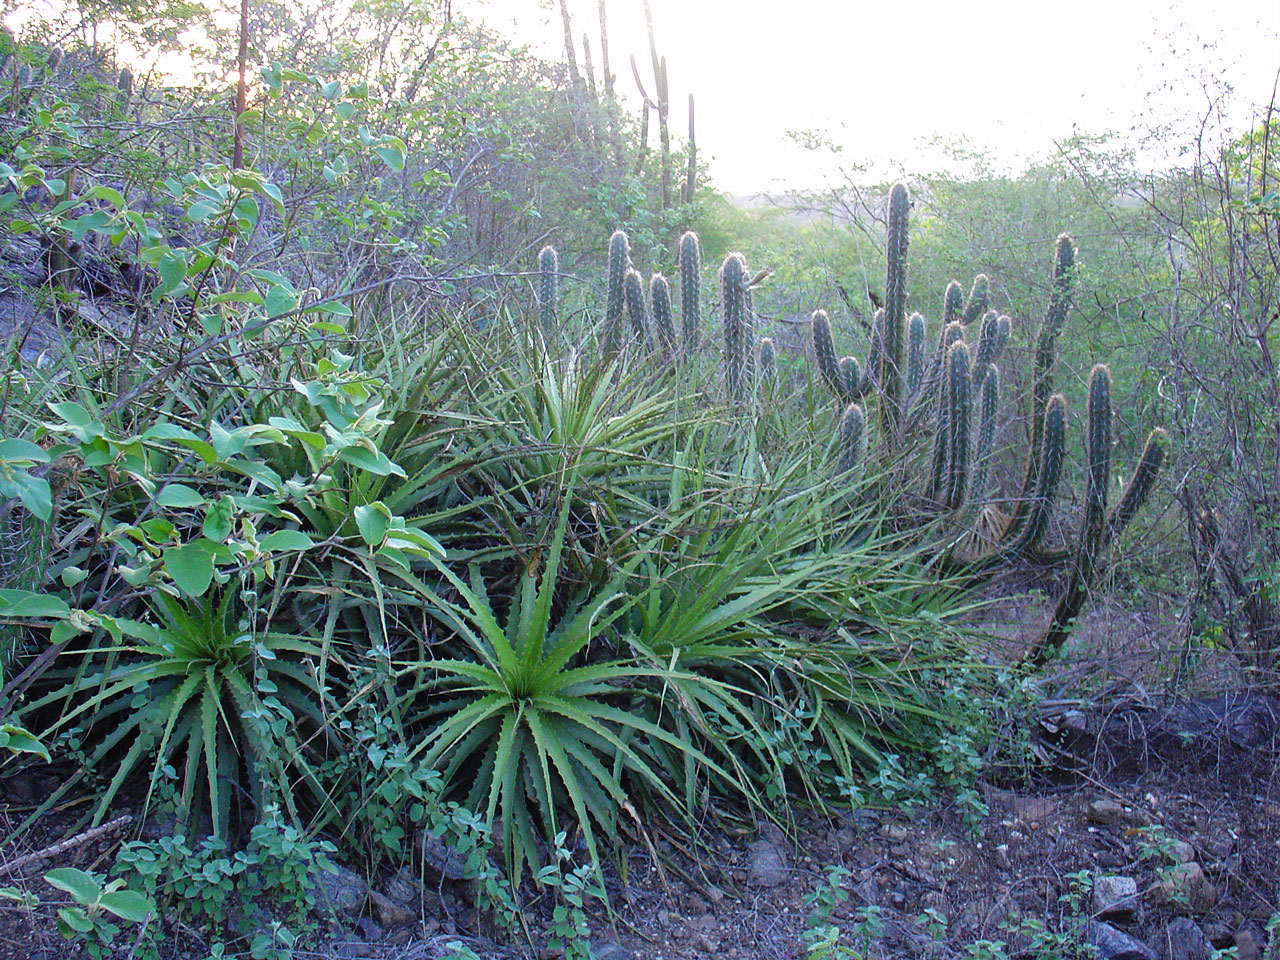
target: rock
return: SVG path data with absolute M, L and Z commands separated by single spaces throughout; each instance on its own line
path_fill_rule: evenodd
M 632 960 L 634 953 L 612 940 L 598 940 L 591 943 L 590 947 L 592 957 L 596 960 Z
M 1092 823 L 1110 826 L 1119 824 L 1127 820 L 1129 816 L 1124 807 L 1114 799 L 1105 798 L 1090 802 L 1086 807 L 1084 813 L 1085 819 Z
M 458 880 L 466 878 L 465 859 L 456 850 L 448 846 L 431 831 L 422 830 L 415 836 L 415 843 L 423 851 L 427 864 L 437 873 L 449 880 Z
M 1086 926 L 1086 941 L 1096 947 L 1102 960 L 1158 960 L 1157 955 L 1144 943 L 1108 924 L 1100 921 L 1089 921 Z
M 1017 819 L 1027 823 L 1044 821 L 1057 811 L 1057 802 L 1050 798 L 1028 797 L 1015 797 L 1013 801 L 1014 812 Z
M 1137 882 L 1133 878 L 1125 876 L 1104 875 L 1095 878 L 1092 893 L 1092 912 L 1098 918 L 1122 917 L 1131 916 L 1136 909 L 1138 890 Z
M 1202 929 L 1194 922 L 1186 918 L 1177 918 L 1168 925 L 1164 933 L 1161 953 L 1163 960 L 1208 960 L 1211 947 Z
M 1216 888 L 1205 876 L 1199 864 L 1192 862 L 1178 864 L 1164 871 L 1161 879 L 1157 880 L 1146 892 L 1147 899 L 1155 906 L 1169 905 L 1175 907 L 1184 907 L 1198 914 L 1207 913 L 1217 903 L 1218 893 Z
M 382 889 L 383 894 L 393 901 L 406 905 L 414 905 L 420 901 L 422 893 L 422 888 L 416 879 L 408 869 L 403 867 L 387 880 Z
M 909 833 L 906 827 L 900 824 L 885 824 L 880 828 L 878 832 L 880 836 L 895 843 L 904 841 L 908 838 Z
M 356 922 L 356 931 L 361 938 L 366 942 L 372 942 L 381 940 L 384 935 L 384 931 L 380 925 L 369 917 L 362 916 Z
M 1236 930 L 1233 943 L 1236 949 L 1236 960 L 1261 960 L 1267 936 L 1253 925 L 1246 923 Z
M 774 843 L 764 838 L 753 842 L 748 849 L 748 883 L 757 887 L 774 887 L 785 883 L 789 878 L 789 865 L 785 853 Z
M 368 894 L 368 886 L 363 876 L 338 865 L 333 872 L 317 868 L 312 874 L 313 890 L 317 912 L 331 914 L 338 918 L 355 917 L 360 913 Z
M 418 919 L 417 913 L 412 907 L 394 900 L 377 891 L 371 891 L 370 897 L 378 914 L 381 923 L 386 926 L 395 926 L 405 924 L 416 923 Z
M 1171 859 L 1178 863 L 1188 863 L 1196 860 L 1196 855 L 1194 847 L 1190 843 L 1180 840 L 1172 844 L 1168 854 Z

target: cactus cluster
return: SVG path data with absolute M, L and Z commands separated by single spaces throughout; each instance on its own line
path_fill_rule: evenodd
M 888 197 L 885 301 L 872 320 L 866 362 L 839 354 L 831 317 L 819 308 L 808 323 L 814 378 L 839 400 L 836 477 L 847 485 L 861 479 L 867 460 L 870 406 L 878 406 L 876 448 L 891 481 L 884 491 L 899 526 L 910 517 L 925 520 L 920 529 L 947 532 L 936 544 L 941 562 L 976 576 L 1012 563 L 1063 564 L 1069 569 L 1068 581 L 1049 626 L 1026 657 L 1037 664 L 1059 648 L 1082 607 L 1107 550 L 1149 497 L 1164 457 L 1168 439 L 1162 430 L 1153 430 L 1119 503 L 1108 512 L 1112 440 L 1111 377 L 1105 365 L 1094 367 L 1089 384 L 1085 511 L 1078 534 L 1068 549 L 1043 548 L 1066 458 L 1067 403 L 1052 383 L 1058 343 L 1072 304 L 1076 271 L 1074 243 L 1064 234 L 1055 243 L 1052 295 L 1037 334 L 1029 414 L 1032 430 L 1019 490 L 998 500 L 991 491 L 1001 390 L 1000 364 L 1013 334 L 1013 320 L 991 308 L 991 283 L 985 275 L 976 276 L 967 296 L 955 280 L 945 289 L 937 338 L 929 349 L 928 323 L 922 313 L 907 311 L 907 260 L 910 196 L 900 183 Z M 619 229 L 610 237 L 603 341 L 607 355 L 618 355 L 624 346 L 623 314 L 629 318 L 633 342 L 690 358 L 700 347 L 701 248 L 695 233 L 681 235 L 676 249 L 681 315 L 678 339 L 670 283 L 661 273 L 651 275 L 647 303 L 642 278 L 632 263 L 628 236 Z M 723 377 L 729 402 L 740 410 L 753 404 L 757 369 L 761 383 L 774 383 L 780 375 L 775 339 L 756 336 L 752 280 L 742 253 L 726 256 L 719 273 L 723 345 Z M 557 259 L 550 246 L 540 256 L 542 324 L 545 330 L 555 321 Z M 908 482 L 918 440 L 932 436 L 932 466 L 917 497 Z

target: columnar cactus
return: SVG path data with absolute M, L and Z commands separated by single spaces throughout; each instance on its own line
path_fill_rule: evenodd
M 699 344 L 701 320 L 700 295 L 701 251 L 698 236 L 690 230 L 680 237 L 678 252 L 678 260 L 682 307 L 682 335 L 684 352 L 691 356 L 697 349 Z
M 911 399 L 918 394 L 923 376 L 926 331 L 924 318 L 918 312 L 912 314 L 909 321 L 909 328 L 907 362 L 907 385 L 906 396 Z
M 997 314 L 993 311 L 987 313 L 981 322 L 979 336 L 974 361 L 974 377 L 975 385 L 985 374 L 987 365 L 998 362 L 997 349 L 999 338 L 998 330 L 999 326 Z
M 660 273 L 652 276 L 650 283 L 650 298 L 653 310 L 654 326 L 661 348 L 667 352 L 673 351 L 676 345 L 669 281 Z
M 777 373 L 775 341 L 769 337 L 762 337 L 759 344 L 761 378 L 763 382 L 773 382 L 776 378 Z
M 970 492 L 970 498 L 979 505 L 986 500 L 987 494 L 986 486 L 992 457 L 999 400 L 999 368 L 993 363 L 989 363 L 986 368 L 980 386 L 980 404 L 977 442 L 974 454 L 975 470 L 974 480 Z
M 741 254 L 731 253 L 726 257 L 720 272 L 725 352 L 725 373 L 730 401 L 736 406 L 746 403 L 750 389 L 750 369 L 747 358 L 753 342 L 748 291 L 748 275 L 745 260 Z
M 983 274 L 978 274 L 975 278 L 959 321 L 967 327 L 984 315 L 988 311 L 989 299 L 989 278 Z
M 814 359 L 821 378 L 835 393 L 840 394 L 840 382 L 832 329 L 829 317 L 824 310 L 818 310 L 813 313 L 810 324 Z
M 879 376 L 884 352 L 884 311 L 882 307 L 876 311 L 872 320 L 866 367 L 866 377 L 868 389 L 874 388 L 878 390 L 880 386 Z
M 839 361 L 838 368 L 839 393 L 844 403 L 851 403 L 862 395 L 863 380 L 861 367 L 856 357 L 846 356 Z
M 950 347 L 947 360 L 948 373 L 946 407 L 947 411 L 947 460 L 944 503 L 952 510 L 959 509 L 964 503 L 971 457 L 970 442 L 971 427 L 970 354 L 967 345 L 962 341 L 958 341 Z
M 850 403 L 846 408 L 840 422 L 840 453 L 837 470 L 839 476 L 848 481 L 856 478 L 865 459 L 866 441 L 865 414 L 862 406 L 856 403 Z
M 1025 501 L 1025 521 L 1016 532 L 1011 529 L 1008 535 L 1013 540 L 1002 554 L 1006 560 L 1034 555 L 1046 530 L 1064 459 L 1066 404 L 1062 395 L 1056 394 L 1049 399 L 1038 431 L 1041 441 L 1036 470 L 1036 486 L 1032 496 Z
M 950 323 L 959 322 L 963 314 L 964 303 L 965 299 L 963 289 L 958 281 L 952 280 L 945 289 L 942 316 L 942 325 L 943 329 Z
M 903 381 L 905 366 L 908 225 L 910 202 L 905 184 L 898 183 L 891 188 L 888 205 L 886 259 L 886 275 L 883 338 L 883 353 L 880 359 L 878 374 L 881 416 L 884 426 L 884 438 L 891 446 L 896 444 L 901 430 Z
M 1037 454 L 1040 449 L 1044 422 L 1039 419 L 1039 411 L 1044 410 L 1052 391 L 1057 339 L 1063 327 L 1073 299 L 1075 272 L 1075 248 L 1070 238 L 1063 233 L 1056 242 L 1053 287 L 1045 316 L 1041 324 L 1035 353 L 1032 397 L 1033 429 L 1030 454 L 1028 458 L 1017 509 L 1014 515 L 1013 531 L 1018 531 L 1026 520 L 1028 504 L 1033 498 L 1033 492 L 1037 489 L 1040 460 Z
M 611 236 L 609 245 L 605 324 L 605 352 L 610 355 L 616 355 L 621 349 L 623 340 L 622 331 L 622 322 L 624 307 L 624 283 L 630 264 L 630 248 L 628 236 L 623 230 L 616 230 Z
M 557 252 L 551 245 L 542 247 L 538 257 L 539 271 L 539 297 L 540 319 L 543 335 L 548 338 L 553 334 L 558 311 L 559 289 L 559 265 Z
M 634 341 L 642 346 L 647 343 L 649 338 L 647 308 L 644 293 L 644 286 L 642 278 L 638 271 L 629 267 L 624 277 L 624 298 Z

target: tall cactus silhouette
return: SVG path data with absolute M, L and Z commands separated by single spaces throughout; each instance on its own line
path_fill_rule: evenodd
M 654 326 L 662 350 L 669 353 L 675 349 L 676 344 L 669 282 L 661 273 L 653 275 L 650 282 L 650 298 L 653 312 Z
M 881 416 L 884 427 L 884 437 L 893 445 L 901 432 L 903 379 L 905 368 L 908 226 L 910 201 L 906 185 L 898 183 L 891 188 L 888 205 L 886 255 L 886 275 L 883 336 L 883 353 L 879 360 L 878 382 Z
M 539 302 L 541 327 L 544 337 L 550 338 L 553 333 L 558 312 L 559 290 L 559 265 L 557 251 L 550 245 L 545 245 L 538 256 L 539 272 Z
M 817 310 L 812 315 L 810 325 L 814 360 L 821 378 L 833 392 L 839 396 L 841 389 L 832 329 L 828 314 L 823 310 Z
M 748 275 L 745 260 L 740 253 L 731 253 L 725 258 L 720 272 L 725 354 L 725 373 L 730 401 L 735 405 L 745 404 L 750 390 L 750 369 L 748 355 L 754 340 L 752 336 L 748 286 Z
M 1058 393 L 1051 397 L 1046 405 L 1039 432 L 1041 439 L 1036 471 L 1036 486 L 1031 497 L 1023 502 L 1025 509 L 1025 521 L 1017 531 L 1010 529 L 1011 542 L 1003 554 L 1006 560 L 1034 556 L 1046 530 L 1064 459 L 1066 407 L 1065 399 Z
M 701 252 L 699 237 L 689 230 L 680 237 L 678 248 L 678 260 L 682 315 L 682 346 L 685 353 L 691 356 L 699 347 L 701 319 L 700 294 Z
M 631 328 L 633 340 L 640 345 L 646 345 L 649 339 L 648 320 L 643 280 L 638 271 L 629 267 L 624 278 L 624 298 Z
M 965 298 L 962 286 L 957 280 L 951 280 L 945 290 L 942 315 L 942 328 L 951 323 L 960 321 L 963 314 Z
M 624 285 L 627 272 L 630 266 L 630 246 L 627 234 L 621 230 L 616 230 L 611 236 L 609 244 L 605 323 L 605 352 L 610 355 L 615 355 L 621 350 L 623 339 Z
M 134 75 L 128 67 L 122 67 L 117 78 L 117 85 L 120 95 L 120 108 L 122 112 L 127 112 L 130 106 L 134 90 Z

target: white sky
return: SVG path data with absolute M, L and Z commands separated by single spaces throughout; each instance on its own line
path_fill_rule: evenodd
M 819 157 L 785 141 L 787 130 L 818 129 L 845 147 L 844 163 L 870 163 L 884 175 L 937 169 L 941 155 L 925 148 L 930 136 L 965 134 L 1005 166 L 1053 151 L 1053 141 L 1080 132 L 1125 131 L 1152 118 L 1193 127 L 1208 108 L 1203 84 L 1215 80 L 1235 87 L 1231 123 L 1239 129 L 1249 122 L 1249 105 L 1269 101 L 1280 63 L 1280 0 L 844 0 L 651 0 L 659 52 L 668 58 L 672 132 L 684 135 L 687 93 L 696 95 L 699 149 L 712 160 L 712 179 L 720 189 L 741 192 L 820 184 L 834 167 L 830 155 Z M 555 57 L 563 46 L 558 0 L 455 0 L 455 7 Z M 610 55 L 620 92 L 635 94 L 626 54 L 635 53 L 647 86 L 653 89 L 641 0 L 608 0 Z M 600 67 L 596 0 L 568 0 L 576 34 L 590 33 L 597 74 Z

